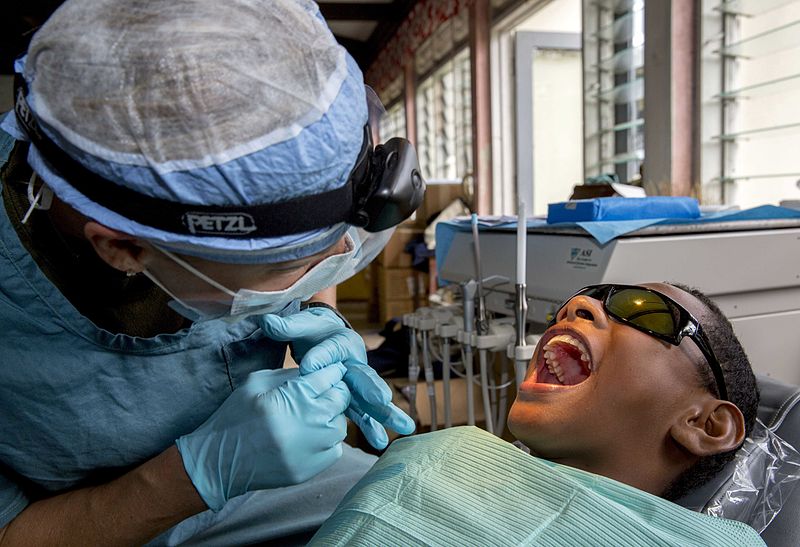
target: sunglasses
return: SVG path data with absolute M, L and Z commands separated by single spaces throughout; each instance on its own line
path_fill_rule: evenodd
M 564 302 L 548 325 L 548 328 L 555 324 L 558 315 L 568 302 L 577 296 L 585 296 L 601 301 L 608 316 L 618 322 L 632 327 L 644 333 L 678 347 L 684 337 L 690 338 L 701 351 L 713 373 L 716 383 L 719 396 L 722 400 L 727 400 L 728 396 L 722 369 L 698 320 L 682 306 L 667 296 L 655 290 L 633 285 L 609 284 L 586 286 Z

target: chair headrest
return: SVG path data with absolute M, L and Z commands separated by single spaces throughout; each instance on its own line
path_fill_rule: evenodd
M 720 500 L 731 499 L 734 492 L 742 498 L 742 484 L 752 480 L 751 488 L 761 488 L 770 481 L 785 481 L 789 495 L 781 498 L 783 507 L 769 507 L 782 510 L 770 523 L 771 516 L 745 511 L 739 512 L 727 510 L 724 516 L 746 522 L 760 529 L 769 524 L 761 535 L 766 539 L 767 534 L 778 536 L 778 545 L 800 545 L 800 528 L 796 525 L 800 511 L 800 495 L 789 490 L 797 484 L 797 476 L 800 471 L 800 463 L 794 447 L 800 446 L 800 387 L 782 382 L 765 376 L 758 376 L 757 380 L 761 394 L 758 417 L 763 426 L 760 432 L 754 430 L 754 436 L 760 436 L 761 446 L 756 446 L 749 440 L 734 460 L 730 462 L 708 483 L 676 501 L 680 505 L 697 511 L 719 508 Z M 765 491 L 750 491 L 749 496 L 754 499 L 761 495 L 760 502 L 765 504 Z M 776 462 L 785 457 L 789 463 L 781 468 Z M 780 484 L 772 484 L 767 488 L 780 488 Z M 737 475 L 737 465 L 744 465 L 739 470 Z M 784 530 L 788 526 L 792 531 Z M 787 542 L 787 538 L 795 538 Z

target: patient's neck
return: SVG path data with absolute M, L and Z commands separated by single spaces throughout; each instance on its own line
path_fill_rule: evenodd
M 671 446 L 663 450 L 655 451 L 647 455 L 640 450 L 625 450 L 615 447 L 605 453 L 545 458 L 558 463 L 610 478 L 660 497 L 676 479 L 697 460 Z

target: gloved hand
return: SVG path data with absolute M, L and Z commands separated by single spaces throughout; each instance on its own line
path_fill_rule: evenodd
M 339 460 L 347 428 L 343 413 L 350 403 L 350 392 L 342 381 L 346 368 L 339 362 L 303 376 L 296 370 L 262 370 L 250 374 L 244 384 L 233 392 L 203 425 L 176 440 L 187 473 L 201 497 L 212 510 L 219 511 L 228 499 L 252 490 L 280 487 L 304 482 Z
M 414 433 L 415 425 L 412 419 L 391 402 L 392 392 L 386 383 L 367 363 L 366 350 L 362 338 L 345 324 L 333 311 L 324 307 L 312 307 L 286 317 L 274 315 L 264 315 L 258 318 L 261 327 L 267 336 L 275 340 L 292 342 L 295 358 L 299 360 L 300 375 L 311 373 L 339 361 L 348 368 L 344 380 L 353 396 L 346 414 L 361 429 L 369 443 L 377 449 L 385 448 L 389 442 L 384 426 L 402 434 Z

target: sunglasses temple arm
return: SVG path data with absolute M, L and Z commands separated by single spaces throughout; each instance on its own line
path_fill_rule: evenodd
M 713 373 L 719 394 L 721 400 L 728 400 L 728 395 L 723 372 L 720 364 L 713 352 L 705 340 L 705 335 L 699 325 L 696 332 L 692 338 L 700 349 Z

